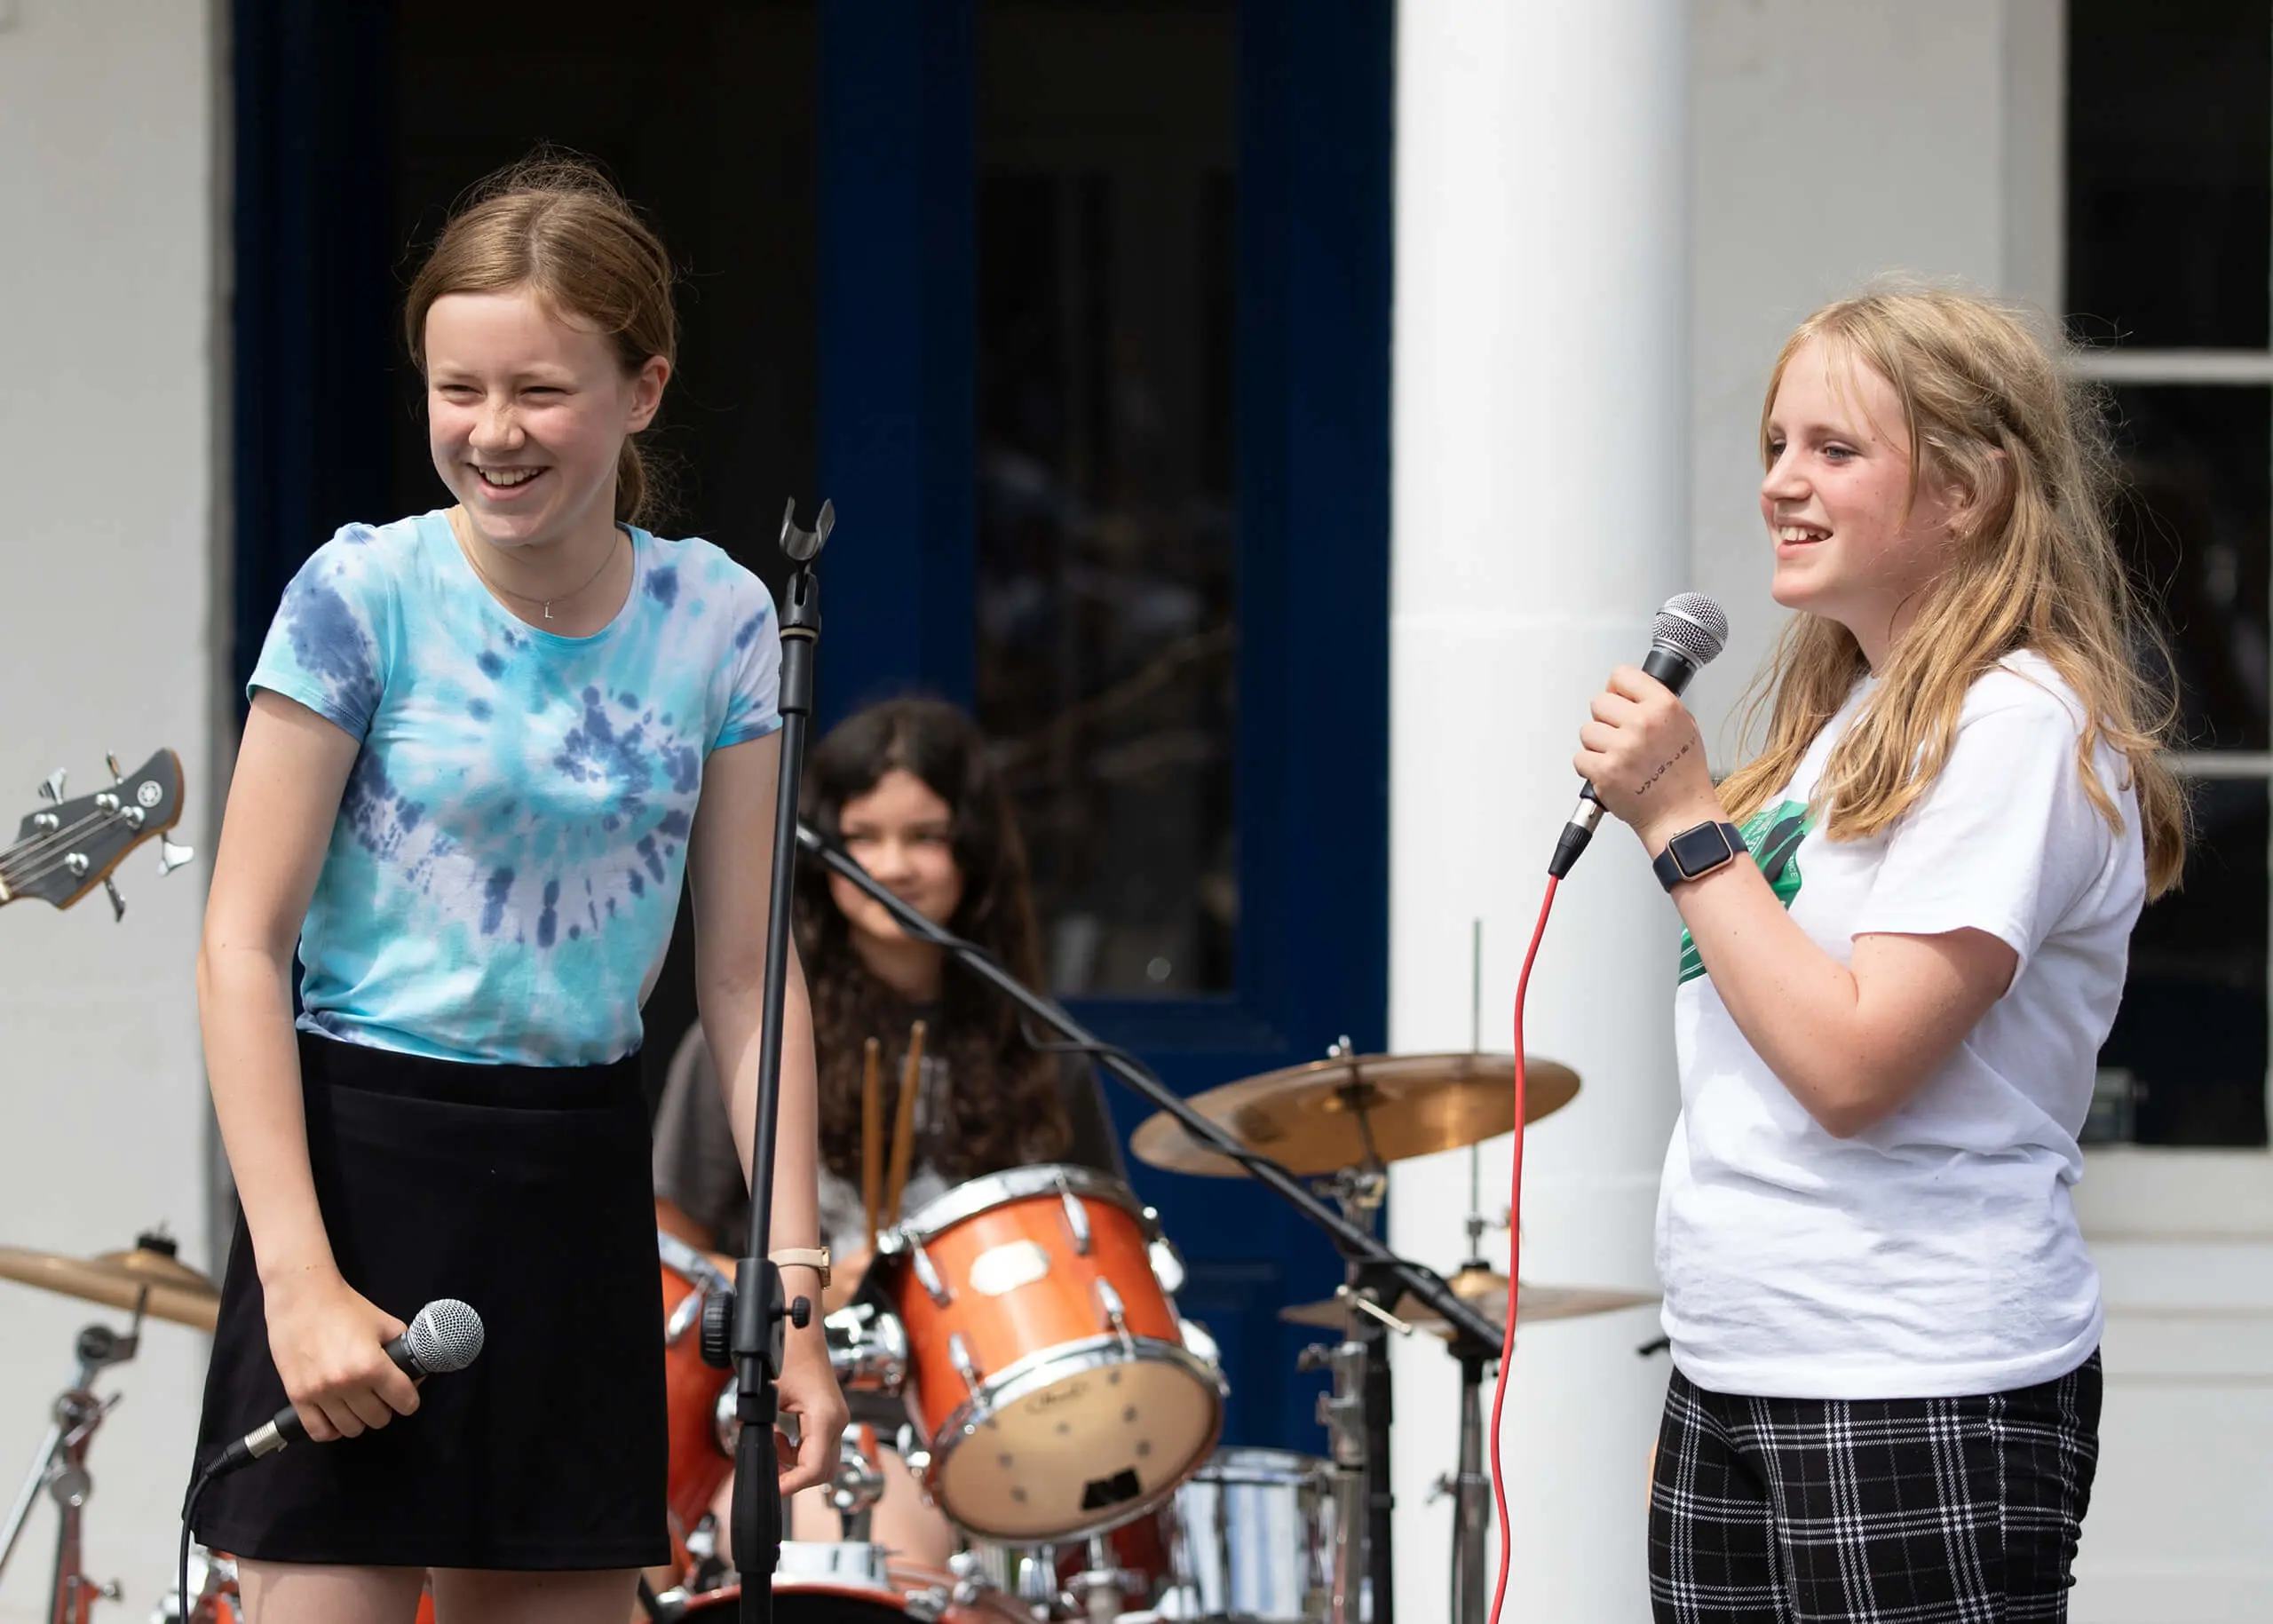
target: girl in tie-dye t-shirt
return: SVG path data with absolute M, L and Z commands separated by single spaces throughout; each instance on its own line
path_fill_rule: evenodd
M 780 742 L 775 703 L 780 630 L 764 587 L 717 547 L 641 528 L 646 480 L 635 439 L 653 422 L 676 360 L 671 265 L 659 242 L 606 180 L 584 166 L 543 162 L 495 179 L 446 228 L 408 293 L 405 338 L 424 379 L 432 459 L 455 505 L 386 525 L 346 527 L 315 551 L 285 591 L 257 666 L 207 910 L 198 984 L 209 1076 L 243 1214 L 229 1252 L 199 1435 L 202 1461 L 291 1403 L 314 1443 L 207 1485 L 188 1519 L 197 1538 L 235 1555 L 249 1617 L 410 1619 L 428 1573 L 441 1616 L 615 1624 L 631 1613 L 635 1571 L 669 1560 L 668 1422 L 640 1020 L 686 884 L 694 899 L 697 999 L 749 1174 Z M 804 978 L 791 960 L 784 1010 L 770 1240 L 789 1296 L 820 1297 L 814 1066 Z M 845 1416 L 818 1316 L 789 1331 L 777 1390 L 802 1438 L 780 1486 L 794 1493 L 833 1469 Z M 465 1373 L 416 1389 L 384 1350 L 423 1304 L 451 1297 L 474 1307 L 487 1340 Z M 423 1410 L 376 1445 L 321 1446 Z M 297 1031 L 288 983 L 296 950 L 303 968 Z
M 303 1027 L 351 1042 L 452 1060 L 582 1066 L 615 1060 L 640 1046 L 640 1010 L 669 942 L 707 757 L 775 730 L 780 630 L 764 584 L 707 541 L 666 541 L 627 525 L 631 584 L 616 615 L 590 637 L 564 637 L 509 614 L 469 566 L 443 512 L 377 527 L 347 527 L 312 557 L 288 589 L 249 684 L 306 705 L 360 742 L 301 939 Z

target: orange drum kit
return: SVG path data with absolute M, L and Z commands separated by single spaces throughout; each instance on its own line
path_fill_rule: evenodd
M 1085 1167 L 1036 1165 L 970 1179 L 880 1232 L 875 1262 L 853 1302 L 823 1318 L 830 1356 L 854 1413 L 828 1499 L 843 1517 L 843 1542 L 785 1542 L 772 1589 L 782 1619 L 1002 1622 L 1216 1620 L 1353 1624 L 1368 1618 L 1362 1460 L 1353 1461 L 1362 1352 L 1349 1336 L 1353 1315 L 1403 1331 L 1453 1329 L 1406 1303 L 1387 1307 L 1362 1291 L 1281 1310 L 1283 1320 L 1344 1331 L 1342 1345 L 1312 1350 L 1306 1365 L 1334 1375 L 1320 1412 L 1334 1446 L 1328 1456 L 1218 1446 L 1228 1390 L 1208 1334 L 1176 1311 L 1184 1265 L 1156 1215 L 1120 1180 Z M 1224 1085 L 1191 1101 L 1213 1121 L 1301 1176 L 1327 1179 L 1347 1211 L 1377 1210 L 1387 1162 L 1479 1142 L 1513 1129 L 1511 1058 L 1482 1054 L 1362 1058 L 1337 1052 L 1332 1059 Z M 678 1582 L 648 1602 L 649 1617 L 728 1616 L 740 1599 L 710 1509 L 730 1470 L 737 1432 L 733 1381 L 693 1351 L 703 1298 L 732 1285 L 716 1262 L 661 1233 L 672 1410 L 671 1512 Z M 946 1572 L 906 1565 L 867 1538 L 891 1462 L 890 1447 L 962 1542 Z M 1139 1159 L 1173 1171 L 1238 1176 L 1243 1169 L 1162 1115 L 1144 1123 L 1131 1143 Z M 1525 1284 L 1520 1310 L 1533 1321 L 1609 1311 L 1651 1300 L 1639 1294 Z M 1574 1098 L 1579 1079 L 1567 1068 L 1533 1058 L 1526 1068 L 1533 1121 Z M 1475 1259 L 1450 1281 L 1460 1296 L 1493 1318 L 1504 1312 L 1507 1279 Z M 1481 1571 L 1481 1517 L 1469 1517 L 1462 1558 Z M 1470 1217 L 1471 1250 L 1487 1225 Z
M 971 1179 L 880 1231 L 876 1261 L 854 1301 L 824 1318 L 829 1357 L 855 1413 L 828 1497 L 843 1517 L 844 1542 L 786 1542 L 773 1590 L 783 1620 L 978 1624 L 1227 1620 L 1350 1624 L 1367 1619 L 1363 1472 L 1352 1417 L 1361 1407 L 1352 1319 L 1452 1334 L 1417 1308 L 1356 1291 L 1280 1311 L 1282 1319 L 1344 1332 L 1305 1362 L 1334 1376 L 1319 1408 L 1334 1447 L 1326 1456 L 1218 1446 L 1228 1390 L 1208 1333 L 1176 1311 L 1184 1266 L 1156 1214 L 1118 1179 L 1084 1167 L 1039 1165 Z M 1345 1209 L 1372 1217 L 1390 1161 L 1478 1142 L 1513 1128 L 1509 1057 L 1471 1054 L 1336 1058 L 1222 1086 L 1191 1102 L 1215 1123 L 1302 1176 L 1327 1179 Z M 129 1330 L 88 1326 L 34 1468 L 0 1529 L 2 1568 L 44 1491 L 59 1510 L 52 1624 L 85 1624 L 120 1591 L 79 1571 L 89 1444 L 117 1398 L 92 1391 L 99 1372 L 133 1357 L 145 1316 L 211 1330 L 218 1290 L 157 1233 L 91 1260 L 0 1247 L 0 1276 L 132 1312 Z M 699 1357 L 702 1304 L 732 1284 L 710 1256 L 659 1231 L 669 1423 L 672 1584 L 641 1598 L 650 1618 L 729 1617 L 740 1596 L 711 1509 L 731 1470 L 738 1425 L 732 1377 Z M 963 1545 L 945 1572 L 905 1563 L 867 1538 L 891 1462 L 891 1448 Z M 1144 1124 L 1131 1144 L 1139 1159 L 1169 1170 L 1238 1176 L 1241 1168 L 1163 1115 Z M 1525 1284 L 1520 1310 L 1528 1322 L 1606 1311 L 1649 1300 L 1629 1293 Z M 191 1618 L 217 1624 L 239 1616 L 234 1566 L 225 1556 L 199 1552 Z M 1534 1119 L 1573 1098 L 1579 1080 L 1564 1067 L 1531 1060 L 1528 1097 Z M 1504 1311 L 1507 1280 L 1475 1260 L 1450 1281 L 1460 1296 L 1493 1318 Z M 170 1595 L 153 1620 L 178 1616 Z M 1471 1251 L 1486 1224 L 1470 1216 Z M 1480 1573 L 1482 1551 L 1458 1553 Z

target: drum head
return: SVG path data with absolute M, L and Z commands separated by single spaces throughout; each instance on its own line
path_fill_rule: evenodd
M 1016 1543 L 1041 1542 L 1085 1535 L 1126 1522 L 1160 1502 L 1206 1458 L 1221 1430 L 1220 1389 L 1179 1349 L 1128 1359 L 1117 1343 L 1109 1349 L 1037 1359 L 978 1422 L 975 1430 L 935 1447 L 931 1492 L 949 1517 L 973 1533 Z

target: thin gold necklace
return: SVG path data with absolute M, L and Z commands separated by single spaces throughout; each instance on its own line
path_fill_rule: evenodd
M 572 592 L 550 598 L 541 598 L 519 593 L 503 587 L 484 570 L 460 529 L 457 513 L 452 512 L 450 520 L 454 539 L 458 542 L 463 555 L 480 580 L 493 590 L 525 603 L 542 605 L 544 620 L 553 620 L 552 603 L 575 598 L 593 585 L 612 564 L 615 551 L 613 540 L 622 535 L 620 529 L 613 532 L 611 548 L 593 574 Z

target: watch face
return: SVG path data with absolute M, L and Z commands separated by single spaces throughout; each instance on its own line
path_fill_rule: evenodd
M 1732 854 L 1726 837 L 1717 825 L 1706 824 L 1684 832 L 1672 839 L 1668 848 L 1683 875 L 1687 877 L 1693 877 L 1728 860 Z

